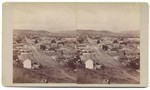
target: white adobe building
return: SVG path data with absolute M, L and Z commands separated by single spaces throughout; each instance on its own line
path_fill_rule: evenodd
M 30 59 L 27 59 L 23 61 L 23 68 L 31 69 L 32 67 L 32 63 Z
M 85 64 L 85 68 L 89 69 L 93 69 L 94 67 L 93 62 L 94 61 L 90 59 L 86 61 Z

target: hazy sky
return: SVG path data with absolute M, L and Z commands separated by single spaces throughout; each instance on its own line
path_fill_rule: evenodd
M 67 30 L 86 29 L 103 30 L 118 31 L 135 30 L 139 30 L 140 22 L 140 4 L 109 4 L 99 3 L 91 4 L 87 3 L 85 4 L 81 3 L 55 4 L 41 4 L 38 3 L 34 4 L 14 4 L 13 11 L 13 23 L 14 29 L 26 29 L 45 30 L 54 31 Z
M 18 4 L 14 5 L 14 29 L 27 29 L 44 30 L 48 30 L 52 31 L 57 30 L 55 31 L 62 30 L 76 30 L 76 5 L 70 4 L 41 4 L 35 3 L 37 4 Z

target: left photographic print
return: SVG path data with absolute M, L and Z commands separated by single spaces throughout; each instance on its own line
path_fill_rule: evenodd
M 13 6 L 13 29 L 14 27 L 13 34 L 13 83 L 74 83 L 76 80 L 76 75 L 74 69 L 74 65 L 72 61 L 67 61 L 76 57 L 76 48 L 75 50 L 76 42 L 76 9 L 75 4 L 63 4 L 52 3 L 50 4 L 17 4 Z M 69 63 L 71 64 L 66 64 Z

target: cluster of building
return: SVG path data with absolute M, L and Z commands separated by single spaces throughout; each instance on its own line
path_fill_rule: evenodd
M 100 69 L 104 68 L 104 65 L 97 60 L 95 56 L 95 52 L 93 51 L 92 50 L 86 35 L 74 37 L 52 36 L 40 36 L 40 37 L 33 35 L 19 35 L 19 37 L 16 35 L 14 35 L 14 39 L 13 44 L 14 45 L 13 52 L 13 59 L 16 61 L 21 61 L 24 68 L 38 68 L 41 66 L 37 62 L 29 58 L 30 55 L 32 55 L 32 51 L 28 48 L 27 43 L 25 38 L 27 37 L 28 38 L 32 41 L 32 44 L 36 45 L 38 48 L 40 50 L 50 57 L 54 60 L 61 64 L 61 65 L 68 66 L 74 69 L 79 68 L 77 67 L 82 67 L 90 69 Z M 114 60 L 116 60 L 121 63 L 125 66 L 128 66 L 137 69 L 139 69 L 140 65 L 140 42 L 139 38 L 129 38 L 121 37 L 123 38 L 117 37 L 101 37 L 99 38 L 94 38 L 96 39 L 91 38 L 99 48 L 100 49 L 106 52 L 106 53 L 114 58 Z
M 138 38 L 126 38 L 122 37 L 124 38 L 110 37 L 105 37 L 103 38 L 97 39 L 97 42 L 95 42 L 99 45 L 100 49 L 103 49 L 106 53 L 107 51 L 107 54 L 113 57 L 114 57 L 114 59 L 122 63 L 123 65 L 131 67 L 137 69 L 139 69 L 140 65 L 140 39 Z
M 27 45 L 26 38 L 25 40 L 25 35 L 14 35 L 13 42 L 13 60 L 14 64 L 16 64 L 20 66 L 21 67 L 28 69 L 40 69 L 40 64 L 35 61 L 35 60 L 31 58 L 32 54 L 32 52 Z
M 90 46 L 88 46 L 88 43 L 86 39 L 84 40 L 86 41 L 82 42 L 84 44 L 79 43 L 78 38 L 74 37 L 76 38 L 60 37 L 53 37 L 55 36 L 48 38 L 42 38 L 41 42 L 39 39 L 37 44 L 39 48 L 39 49 L 43 51 L 46 55 L 50 56 L 52 59 L 56 61 L 62 65 L 67 66 L 75 70 L 75 69 L 79 68 L 83 67 L 81 68 L 94 69 L 100 69 L 104 67 L 104 65 L 99 63 L 95 58 L 94 53 L 90 48 Z M 35 41 L 34 39 L 33 41 Z
M 45 54 L 49 56 L 54 60 L 62 65 L 67 66 L 69 64 L 73 64 L 74 63 L 74 59 L 76 58 L 76 51 L 75 47 L 77 43 L 76 40 L 76 38 L 72 37 L 58 37 L 52 36 L 54 37 L 40 38 L 43 40 L 39 41 L 41 40 L 38 40 L 38 44 L 37 44 L 40 50 L 42 50 Z M 72 66 L 70 65 L 72 67 L 74 66 L 72 65 Z
M 94 51 L 92 51 L 90 46 L 87 44 L 89 43 L 85 44 L 78 44 L 76 48 L 77 50 L 78 55 L 77 53 L 78 56 L 79 54 L 79 59 L 83 64 L 84 67 L 88 69 L 103 69 L 104 67 L 104 65 L 98 61 L 96 57 L 95 58 L 95 54 Z

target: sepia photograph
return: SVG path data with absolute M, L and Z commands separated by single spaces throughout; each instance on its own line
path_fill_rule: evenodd
M 7 30 L 4 32 L 11 33 L 7 36 L 10 36 L 10 44 L 6 43 L 11 47 L 13 47 L 8 51 L 11 52 L 10 57 L 9 63 L 11 69 L 10 74 L 12 74 L 10 78 L 13 84 L 17 85 L 18 84 L 24 85 L 25 84 L 39 84 L 54 85 L 67 84 L 73 86 L 87 85 L 91 86 L 94 85 L 98 86 L 109 85 L 135 85 L 137 86 L 143 83 L 142 79 L 146 81 L 148 80 L 143 78 L 143 73 L 147 79 L 147 63 L 146 54 L 142 51 L 144 44 L 147 48 L 147 35 L 141 32 L 147 32 L 147 23 L 147 19 L 148 8 L 146 3 L 3 3 L 3 9 L 6 10 L 2 15 L 6 17 L 4 23 Z M 146 19 L 142 20 L 142 19 L 144 15 Z

